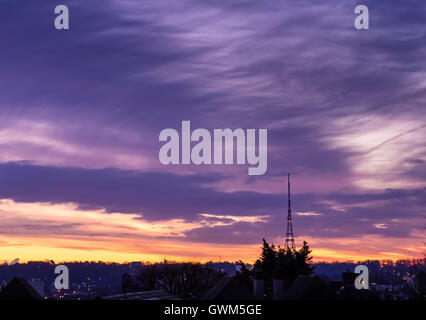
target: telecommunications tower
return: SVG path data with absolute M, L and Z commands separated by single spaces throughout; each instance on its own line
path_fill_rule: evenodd
M 287 230 L 286 234 L 285 247 L 288 248 L 295 250 L 295 246 L 293 230 L 292 221 L 291 209 L 290 192 L 290 174 L 288 174 L 288 207 L 287 226 Z

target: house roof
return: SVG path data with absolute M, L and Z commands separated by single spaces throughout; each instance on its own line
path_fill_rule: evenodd
M 163 290 L 152 290 L 150 291 L 132 292 L 124 294 L 119 294 L 108 296 L 103 297 L 100 299 L 109 300 L 176 300 L 180 299 L 176 296 L 170 294 Z
M 316 299 L 325 300 L 334 298 L 334 293 L 330 289 L 326 283 L 318 277 L 304 276 L 299 276 L 292 284 L 285 293 L 285 299 L 290 300 L 318 300 Z
M 200 299 L 203 300 L 253 300 L 253 295 L 247 288 L 243 286 L 237 278 L 233 277 L 225 276 Z
M 43 298 L 25 279 L 17 277 L 12 279 L 0 293 L 0 300 L 42 300 Z

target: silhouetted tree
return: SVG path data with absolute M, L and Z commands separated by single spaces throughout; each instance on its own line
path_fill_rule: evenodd
M 142 290 L 147 291 L 154 290 L 156 286 L 159 275 L 158 269 L 156 265 L 148 265 L 143 268 L 140 272 L 137 278 L 141 283 L 142 287 Z
M 263 273 L 273 275 L 274 272 L 277 264 L 277 252 L 275 247 L 273 244 L 271 245 L 268 244 L 265 239 L 263 239 L 263 243 L 261 255 L 260 259 L 262 267 Z
M 251 291 L 252 293 L 253 289 L 253 273 L 247 266 L 244 262 L 240 260 L 235 264 L 240 268 L 236 272 L 235 276 L 240 282 L 243 285 Z
M 423 300 L 426 300 L 426 272 L 422 272 L 417 275 L 417 291 L 419 295 L 419 298 Z
M 293 250 L 289 248 L 281 248 L 280 246 L 276 247 L 272 244 L 270 245 L 264 238 L 263 241 L 262 250 L 260 258 L 260 264 L 265 282 L 265 292 L 268 296 L 268 292 L 272 290 L 272 282 L 273 278 L 284 279 L 284 287 L 289 287 L 298 276 L 305 275 L 312 275 L 314 268 L 311 264 L 312 256 L 310 257 L 311 251 L 306 241 L 304 241 L 303 247 L 298 250 Z
M 170 263 L 166 262 L 146 267 L 141 271 L 138 279 L 144 286 L 145 290 L 153 290 L 156 285 L 170 293 L 184 299 L 189 298 L 195 295 L 201 295 L 219 281 L 223 274 L 212 269 L 211 265 L 202 265 L 199 263 Z
M 300 275 L 310 275 L 314 272 L 314 268 L 311 264 L 312 258 L 310 255 L 312 251 L 308 245 L 306 241 L 303 242 L 303 247 L 299 250 L 294 252 L 296 260 L 297 274 Z

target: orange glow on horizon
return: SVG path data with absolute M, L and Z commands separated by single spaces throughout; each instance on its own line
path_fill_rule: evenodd
M 259 258 L 261 250 L 261 243 L 254 245 L 244 245 L 195 243 L 156 241 L 156 246 L 152 247 L 147 243 L 141 242 L 140 244 L 126 245 L 124 241 L 120 242 L 115 239 L 104 239 L 104 243 L 100 241 L 80 240 L 67 240 L 21 238 L 17 239 L 6 239 L 11 244 L 0 248 L 0 255 L 2 260 L 11 261 L 17 258 L 21 262 L 51 260 L 57 261 L 102 261 L 108 263 L 114 262 L 119 263 L 139 261 L 152 263 L 164 261 L 191 262 L 225 261 L 234 262 L 240 260 L 252 264 Z M 361 252 L 337 250 L 312 246 L 316 241 L 312 239 L 308 243 L 313 249 L 313 262 L 337 262 L 375 260 L 399 260 L 417 258 L 409 255 L 392 252 L 383 252 L 379 254 L 369 254 Z
M 50 260 L 59 261 L 83 261 L 126 262 L 132 261 L 159 262 L 164 260 L 193 262 L 224 261 L 234 262 L 240 260 L 253 264 L 260 257 L 262 234 L 256 244 L 212 243 L 189 241 L 186 237 L 185 232 L 201 228 L 214 228 L 218 226 L 228 226 L 242 220 L 246 223 L 262 223 L 268 220 L 268 216 L 238 217 L 201 213 L 198 220 L 189 222 L 179 219 L 150 222 L 135 214 L 107 213 L 101 210 L 87 211 L 78 210 L 75 204 L 19 203 L 4 198 L 0 203 L 0 263 L 4 261 L 12 261 L 19 258 L 21 262 Z M 422 250 L 422 238 L 420 234 L 405 239 L 399 238 L 386 238 L 375 235 L 364 236 L 357 238 L 316 238 L 304 236 L 296 238 L 296 245 L 300 246 L 304 238 L 313 250 L 314 261 L 330 261 L 397 260 L 418 257 Z M 269 243 L 284 244 L 284 238 L 266 239 Z

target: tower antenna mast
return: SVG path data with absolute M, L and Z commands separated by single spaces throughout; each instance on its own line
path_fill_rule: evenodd
M 295 245 L 294 238 L 292 221 L 291 208 L 290 188 L 290 174 L 288 174 L 288 207 L 287 226 L 287 230 L 286 234 L 285 247 L 288 248 L 295 250 Z

